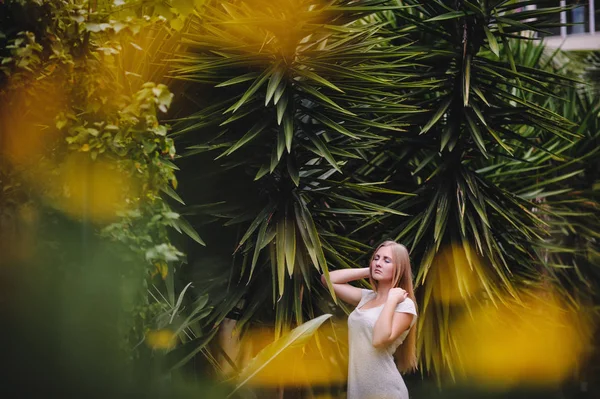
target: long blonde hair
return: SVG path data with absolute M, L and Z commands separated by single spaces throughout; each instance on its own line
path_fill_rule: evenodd
M 390 246 L 392 251 L 392 259 L 394 267 L 393 287 L 399 287 L 407 291 L 408 297 L 412 299 L 415 305 L 415 309 L 417 309 L 416 299 L 414 293 L 412 273 L 408 249 L 405 246 L 394 241 L 388 240 L 380 244 L 374 251 L 369 263 L 369 269 L 377 252 L 380 248 Z M 394 355 L 398 367 L 401 372 L 405 372 L 417 369 L 416 344 L 417 332 L 415 323 L 410 329 L 408 335 L 402 344 L 399 346 Z M 370 273 L 369 281 L 375 292 L 377 291 L 377 282 L 373 279 Z

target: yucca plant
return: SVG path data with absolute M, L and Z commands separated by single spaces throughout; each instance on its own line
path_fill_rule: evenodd
M 331 267 L 353 267 L 363 263 L 372 244 L 389 237 L 408 245 L 416 268 L 421 310 L 419 325 L 423 370 L 454 375 L 460 369 L 449 321 L 465 307 L 450 306 L 435 295 L 436 262 L 447 247 L 455 248 L 473 274 L 481 293 L 468 292 L 468 287 L 456 286 L 463 304 L 469 305 L 469 298 L 498 302 L 508 295 L 517 299 L 521 282 L 537 283 L 549 265 L 542 248 L 550 236 L 548 217 L 540 211 L 539 200 L 554 193 L 544 187 L 567 182 L 573 171 L 556 167 L 567 159 L 561 153 L 583 138 L 572 123 L 546 101 L 557 98 L 556 88 L 573 84 L 574 80 L 545 67 L 544 49 L 533 41 L 555 25 L 554 16 L 562 10 L 553 3 L 527 1 L 291 1 L 234 1 L 206 3 L 191 20 L 184 33 L 173 76 L 185 82 L 173 135 L 183 156 L 179 162 L 182 197 L 189 206 L 187 211 L 218 258 L 228 281 L 222 285 L 210 323 L 219 323 L 236 305 L 242 307 L 239 325 L 275 321 L 275 336 L 329 307 L 328 292 L 321 288 L 316 277 Z M 206 252 L 200 252 L 189 259 L 200 268 Z
M 403 132 L 405 123 L 399 121 L 398 115 L 419 113 L 418 107 L 405 104 L 403 96 L 394 92 L 398 84 L 412 74 L 410 59 L 416 54 L 390 44 L 392 37 L 380 34 L 386 23 L 371 17 L 379 11 L 403 8 L 383 1 L 341 2 L 289 1 L 275 3 L 254 1 L 208 2 L 183 36 L 187 51 L 179 56 L 174 75 L 191 83 L 188 97 L 196 102 L 193 113 L 179 121 L 174 133 L 185 150 L 181 164 L 183 178 L 208 181 L 206 176 L 195 176 L 194 170 L 209 170 L 218 187 L 218 193 L 182 192 L 187 203 L 227 201 L 225 206 L 205 207 L 205 214 L 218 215 L 228 225 L 238 225 L 240 234 L 233 247 L 238 261 L 233 279 L 247 286 L 248 294 L 256 298 L 247 301 L 247 309 L 268 308 L 265 293 L 270 292 L 275 305 L 276 335 L 291 325 L 313 316 L 314 302 L 321 296 L 318 272 L 327 275 L 329 266 L 350 267 L 352 262 L 338 252 L 340 248 L 364 249 L 363 245 L 336 234 L 335 230 L 370 216 L 399 212 L 368 201 L 368 193 L 387 190 L 351 178 L 353 161 L 365 163 L 367 151 Z M 232 307 L 238 299 L 234 294 L 227 306 Z
M 551 277 L 561 282 L 565 296 L 576 303 L 598 304 L 597 289 L 599 285 L 598 255 L 600 251 L 598 244 L 598 233 L 600 226 L 598 216 L 598 182 L 599 176 L 598 149 L 600 102 L 596 93 L 596 83 L 589 73 L 595 67 L 587 62 L 594 56 L 575 63 L 584 65 L 573 70 L 584 70 L 582 74 L 573 73 L 582 83 L 557 90 L 560 99 L 553 98 L 547 99 L 548 107 L 575 122 L 576 132 L 582 137 L 561 147 L 560 156 L 565 161 L 559 162 L 550 159 L 551 168 L 540 178 L 545 194 L 539 206 L 547 211 L 548 230 L 552 236 L 541 247 Z M 560 178 L 567 175 L 568 179 Z
M 84 33 L 71 44 L 83 53 L 92 35 L 103 40 L 97 56 L 115 61 L 115 79 L 126 94 L 136 93 L 144 81 L 168 82 L 176 95 L 172 137 L 177 143 L 180 186 L 167 180 L 161 190 L 181 205 L 180 212 L 192 221 L 209 247 L 197 249 L 202 240 L 186 222 L 172 224 L 190 235 L 187 267 L 166 269 L 165 283 L 149 288 L 160 309 L 155 328 L 171 329 L 186 342 L 167 355 L 170 367 L 181 367 L 201 352 L 217 370 L 220 365 L 209 348 L 222 321 L 239 306 L 238 328 L 274 323 L 274 337 L 324 312 L 333 312 L 331 285 L 323 289 L 318 278 L 332 268 L 363 266 L 371 246 L 384 238 L 394 238 L 410 247 L 419 287 L 421 355 L 424 372 L 457 374 L 460 370 L 451 320 L 471 307 L 471 300 L 500 303 L 507 296 L 519 299 L 519 286 L 551 280 L 577 291 L 574 297 L 592 294 L 597 283 L 597 174 L 598 100 L 577 90 L 575 80 L 551 65 L 552 57 L 534 40 L 555 25 L 555 15 L 562 10 L 552 1 L 503 1 L 267 0 L 90 2 L 73 8 L 67 19 Z M 165 25 L 125 24 L 124 13 L 133 12 L 174 17 Z M 168 96 L 157 102 L 166 108 L 171 97 L 163 87 L 147 86 L 143 93 Z M 111 34 L 126 28 L 133 32 L 111 42 Z M 442 272 L 444 261 L 454 267 Z M 261 369 L 260 358 L 250 365 Z M 117 14 L 124 20 L 110 21 Z M 165 160 L 170 170 L 177 167 Z
M 543 251 L 538 250 L 548 237 L 547 223 L 537 210 L 536 201 L 550 194 L 542 188 L 553 181 L 566 181 L 572 174 L 558 173 L 547 179 L 553 163 L 565 160 L 559 155 L 568 145 L 582 138 L 570 121 L 551 109 L 543 98 L 556 98 L 555 87 L 568 85 L 573 80 L 543 68 L 541 60 L 543 46 L 531 44 L 537 34 L 553 26 L 550 17 L 560 10 L 551 2 L 537 2 L 535 10 L 522 10 L 531 2 L 507 1 L 483 2 L 401 1 L 411 7 L 384 14 L 394 25 L 392 32 L 406 35 L 396 41 L 416 43 L 409 47 L 424 55 L 414 59 L 419 65 L 417 79 L 437 82 L 434 90 L 411 92 L 410 97 L 414 104 L 430 111 L 411 119 L 411 126 L 399 141 L 387 147 L 385 152 L 371 155 L 379 161 L 360 170 L 367 180 L 390 180 L 391 188 L 408 187 L 417 197 L 402 197 L 387 206 L 413 216 L 393 223 L 393 215 L 372 222 L 385 224 L 384 234 L 409 245 L 418 267 L 417 276 L 421 313 L 419 321 L 421 357 L 425 370 L 454 375 L 461 371 L 450 321 L 468 308 L 472 300 L 499 302 L 506 296 L 518 298 L 517 288 L 526 280 L 533 285 L 544 273 Z M 439 280 L 447 276 L 438 274 L 444 247 L 454 247 L 453 271 L 455 282 Z M 438 284 L 449 284 L 448 290 L 457 290 L 461 306 L 454 306 L 440 293 Z M 481 293 L 474 294 L 463 280 L 473 279 Z M 379 228 L 371 237 L 379 238 L 383 229 Z M 460 268 L 461 258 L 467 265 Z

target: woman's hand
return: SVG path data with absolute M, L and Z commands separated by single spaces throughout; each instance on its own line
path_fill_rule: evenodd
M 408 294 L 404 289 L 400 288 L 393 288 L 389 291 L 387 300 L 397 305 L 398 304 L 402 302 L 408 297 Z
M 397 305 L 405 300 L 408 296 L 407 292 L 401 288 L 394 288 L 389 291 L 386 303 L 379 317 L 374 326 L 373 333 L 372 343 L 375 348 L 383 348 L 394 342 L 401 334 L 409 328 L 413 316 L 408 314 L 395 311 Z
M 354 306 L 357 306 L 362 297 L 362 292 L 360 288 L 351 286 L 348 282 L 358 280 L 364 278 L 368 278 L 370 275 L 370 268 L 357 268 L 342 269 L 329 272 L 329 279 L 336 296 L 343 300 L 345 302 Z M 321 281 L 324 286 L 328 285 L 324 274 L 321 277 Z

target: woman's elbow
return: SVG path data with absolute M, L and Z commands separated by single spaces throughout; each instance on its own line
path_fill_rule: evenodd
M 372 343 L 373 347 L 377 349 L 381 349 L 385 348 L 388 344 L 389 343 L 385 340 L 381 339 L 373 339 Z

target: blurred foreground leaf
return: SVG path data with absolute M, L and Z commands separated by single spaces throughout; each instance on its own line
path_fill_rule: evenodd
M 236 392 L 253 378 L 271 362 L 283 353 L 288 349 L 296 346 L 303 345 L 313 335 L 323 322 L 330 318 L 331 314 L 325 314 L 304 323 L 289 332 L 263 349 L 240 373 L 237 378 L 239 382 L 229 396 Z

